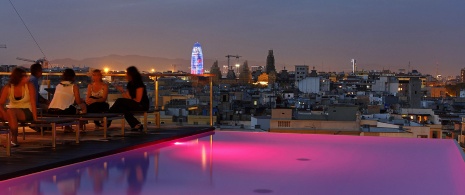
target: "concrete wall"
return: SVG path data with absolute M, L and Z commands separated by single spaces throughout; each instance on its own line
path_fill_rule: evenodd
M 414 138 L 417 138 L 419 136 L 426 136 L 426 138 L 431 138 L 430 134 L 430 127 L 426 126 L 405 126 L 404 128 L 407 130 L 412 132 Z
M 187 124 L 190 125 L 210 125 L 210 116 L 196 115 L 188 115 L 187 118 Z M 213 116 L 213 122 L 216 122 L 216 116 Z
M 333 121 L 311 120 L 280 120 L 271 118 L 270 123 L 270 131 L 275 130 L 322 130 L 345 131 L 359 131 L 359 127 L 356 121 Z
M 372 86 L 372 91 L 381 92 L 383 92 L 387 90 L 387 81 L 388 81 L 387 77 L 385 77 L 381 76 L 379 80 L 375 80 L 375 82 Z
M 292 109 L 272 109 L 272 114 L 271 118 L 274 119 L 288 119 L 288 120 L 292 119 Z
M 395 137 L 414 138 L 421 138 L 419 137 L 426 138 L 431 138 L 430 128 L 425 126 L 418 127 L 414 127 L 408 126 L 410 127 L 405 127 L 406 131 L 411 131 L 409 132 L 403 132 L 399 133 L 395 132 L 362 132 L 361 131 L 360 136 L 372 136 L 391 137 Z
M 378 127 L 377 126 L 378 121 L 374 120 L 361 120 L 360 122 L 360 126 L 367 125 L 374 127 Z
M 301 92 L 306 93 L 319 93 L 320 91 L 320 78 L 318 77 L 308 77 L 298 82 L 298 88 Z
M 360 131 L 347 131 L 329 130 L 311 130 L 293 129 L 270 129 L 270 132 L 277 133 L 290 133 L 309 134 L 320 134 L 339 135 L 349 135 L 358 136 L 360 135 Z
M 269 118 L 263 119 L 265 118 L 261 118 L 251 117 L 250 125 L 250 129 L 255 129 L 255 126 L 258 125 L 260 126 L 259 130 L 260 129 L 268 131 L 270 128 L 270 120 Z
M 373 132 L 361 132 L 360 136 L 373 136 L 390 137 L 398 137 L 409 138 L 413 138 L 413 134 L 411 133 L 389 133 Z

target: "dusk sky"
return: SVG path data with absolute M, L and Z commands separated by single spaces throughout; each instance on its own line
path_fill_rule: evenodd
M 127 55 L 131 54 L 155 57 L 178 58 L 189 59 L 193 44 L 197 42 L 201 42 L 205 58 L 224 60 L 227 54 L 244 56 L 240 60 L 259 61 L 265 62 L 268 50 L 273 48 L 278 71 L 284 67 L 293 70 L 294 65 L 308 65 L 322 71 L 351 71 L 350 59 L 355 58 L 360 69 L 371 70 L 391 69 L 396 71 L 401 68 L 408 69 L 409 60 L 413 69 L 417 69 L 422 73 L 458 76 L 461 68 L 465 68 L 465 1 L 461 0 L 314 0 L 310 1 L 292 0 L 238 0 L 230 1 L 184 0 L 154 1 L 92 0 L 42 0 L 38 1 L 22 0 L 11 0 L 14 4 L 49 60 L 64 58 L 80 59 L 105 56 L 112 54 Z M 0 64 L 23 64 L 16 57 L 35 59 L 43 57 L 8 0 L 0 0 L 0 44 L 7 44 L 7 49 L 0 49 Z M 210 68 L 211 64 L 205 64 L 206 69 Z

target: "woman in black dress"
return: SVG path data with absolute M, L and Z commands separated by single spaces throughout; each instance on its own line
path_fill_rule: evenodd
M 139 72 L 136 67 L 132 66 L 126 69 L 126 78 L 128 82 L 125 91 L 122 86 L 116 86 L 116 89 L 122 93 L 123 98 L 118 98 L 115 102 L 111 107 L 109 111 L 111 113 L 124 113 L 125 118 L 128 123 L 133 130 L 137 131 L 143 129 L 143 125 L 133 115 L 132 111 L 147 111 L 149 108 L 149 101 L 145 84 L 143 83 L 141 74 Z

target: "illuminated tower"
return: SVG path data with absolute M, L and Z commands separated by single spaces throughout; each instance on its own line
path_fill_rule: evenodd
M 191 64 L 191 74 L 203 74 L 204 71 L 203 66 L 203 56 L 202 49 L 200 43 L 196 42 L 193 47 L 192 51 Z

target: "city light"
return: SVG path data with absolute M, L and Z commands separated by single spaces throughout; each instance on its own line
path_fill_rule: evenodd
M 109 68 L 107 67 L 106 68 L 105 66 L 104 71 L 106 75 L 109 71 Z

